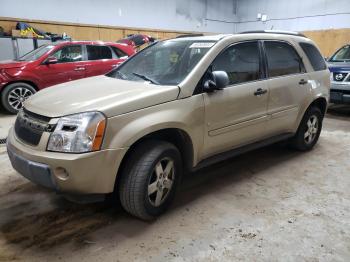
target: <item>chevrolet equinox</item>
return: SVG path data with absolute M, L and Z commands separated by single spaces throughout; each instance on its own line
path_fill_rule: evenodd
M 329 97 L 330 75 L 323 58 L 314 43 L 303 35 L 296 33 L 263 31 L 228 35 L 185 37 L 161 41 L 146 48 L 106 75 L 93 77 L 61 84 L 35 94 L 25 102 L 7 139 L 7 149 L 13 168 L 31 181 L 60 193 L 73 200 L 82 198 L 88 201 L 98 201 L 111 192 L 118 196 L 124 209 L 131 214 L 145 220 L 154 218 L 164 212 L 173 199 L 182 174 L 243 152 L 283 140 L 288 140 L 291 146 L 301 151 L 311 150 L 318 140 Z

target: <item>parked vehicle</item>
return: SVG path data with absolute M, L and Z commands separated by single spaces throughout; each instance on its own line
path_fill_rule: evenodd
M 124 61 L 135 52 L 133 48 L 124 44 L 96 42 L 61 42 L 59 43 L 43 45 L 23 56 L 16 61 L 4 61 L 0 62 L 0 82 L 1 102 L 3 107 L 10 113 L 16 114 L 22 107 L 25 100 L 36 92 L 47 87 L 65 82 L 93 76 L 105 74 Z
M 350 104 L 350 45 L 346 45 L 341 48 L 335 52 L 335 54 L 331 56 L 328 60 L 328 66 L 331 73 L 331 80 L 330 101 L 331 103 L 342 104 Z
M 124 43 L 131 46 L 137 50 L 143 49 L 142 48 L 146 45 L 148 45 L 155 42 L 157 40 L 151 36 L 142 34 L 132 34 L 130 35 L 129 35 L 125 38 L 121 39 L 116 42 L 120 43 Z
M 10 130 L 7 142 L 7 150 L 13 167 L 24 176 L 35 183 L 52 189 L 74 199 L 84 196 L 90 200 L 100 200 L 107 194 L 114 192 L 119 195 L 121 203 L 125 210 L 141 219 L 151 219 L 161 214 L 170 204 L 183 173 L 268 144 L 287 139 L 292 146 L 301 151 L 311 150 L 318 140 L 329 97 L 330 75 L 323 58 L 311 40 L 295 34 L 250 33 L 244 34 L 180 38 L 159 42 L 139 52 L 116 69 L 105 75 L 64 84 L 42 91 L 26 101 L 24 108 L 18 115 L 14 128 Z

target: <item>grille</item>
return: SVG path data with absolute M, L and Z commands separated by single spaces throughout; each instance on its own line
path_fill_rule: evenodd
M 50 125 L 48 124 L 49 118 L 35 114 L 26 110 L 22 110 L 17 116 L 16 122 L 14 127 L 16 135 L 19 139 L 28 144 L 35 146 L 39 144 L 42 134 L 46 131 L 50 131 L 51 129 Z
M 343 94 L 350 95 L 350 90 L 344 90 L 332 89 L 331 93 L 332 92 L 343 93 Z
M 5 138 L 1 139 L 0 140 L 0 146 L 2 144 L 6 144 L 7 139 Z

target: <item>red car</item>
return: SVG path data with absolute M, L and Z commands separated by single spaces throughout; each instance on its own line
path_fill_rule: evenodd
M 124 61 L 135 52 L 134 48 L 125 44 L 119 43 L 89 42 L 85 41 L 81 42 L 76 41 L 72 42 L 63 42 L 44 45 L 28 53 L 15 61 L 4 61 L 0 62 L 0 85 L 1 103 L 5 110 L 14 114 L 21 108 L 25 100 L 36 92 L 47 87 L 65 82 L 93 76 L 105 74 Z

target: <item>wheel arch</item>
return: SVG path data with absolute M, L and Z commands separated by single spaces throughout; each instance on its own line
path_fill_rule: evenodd
M 305 112 L 310 108 L 313 106 L 314 106 L 318 107 L 321 111 L 323 118 L 325 115 L 327 110 L 328 102 L 327 104 L 327 99 L 323 97 L 319 97 L 314 100 L 313 101 L 309 106 Z
M 147 134 L 137 140 L 133 143 L 125 154 L 119 166 L 115 182 L 115 186 L 117 186 L 121 176 L 122 171 L 125 167 L 127 161 L 130 157 L 130 155 L 134 153 L 134 149 L 140 144 L 145 141 L 150 140 L 159 140 L 168 142 L 176 146 L 182 156 L 183 166 L 185 172 L 191 170 L 193 166 L 194 153 L 194 149 L 192 140 L 189 134 L 185 131 L 181 129 L 177 128 L 164 128 Z
M 294 132 L 297 132 L 298 129 L 304 116 L 309 109 L 314 106 L 318 107 L 321 111 L 322 115 L 322 117 L 324 117 L 327 110 L 328 104 L 327 99 L 324 97 L 318 97 L 313 100 L 309 104 L 305 109 L 300 111 L 296 122 L 295 123 L 295 127 Z

